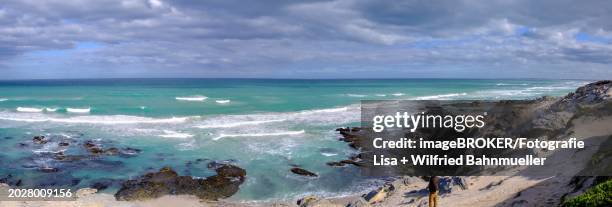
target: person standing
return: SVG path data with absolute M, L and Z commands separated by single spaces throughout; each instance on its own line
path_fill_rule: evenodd
M 431 176 L 429 180 L 428 188 L 429 190 L 429 207 L 437 207 L 438 201 L 437 193 L 438 193 L 440 178 L 437 176 Z

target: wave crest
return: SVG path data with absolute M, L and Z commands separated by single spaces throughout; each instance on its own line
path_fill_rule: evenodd
M 284 119 L 278 119 L 274 120 L 270 120 L 250 121 L 242 121 L 225 123 L 217 124 L 211 124 L 195 126 L 198 128 L 204 128 L 202 129 L 209 128 L 229 128 L 247 125 L 256 125 L 269 123 L 287 121 Z
M 194 95 L 196 96 L 179 97 L 175 97 L 176 100 L 183 101 L 204 101 L 209 98 L 208 97 L 199 95 Z
M 252 137 L 271 136 L 276 136 L 293 135 L 297 135 L 304 134 L 305 132 L 305 130 L 301 130 L 299 131 L 284 131 L 280 132 L 264 133 L 258 133 L 238 134 L 221 134 L 213 139 L 213 140 L 217 140 L 228 137 Z
M 468 94 L 466 93 L 453 93 L 449 94 L 443 94 L 439 95 L 427 96 L 416 97 L 415 100 L 430 100 L 443 99 L 460 96 L 465 96 Z
M 90 107 L 88 108 L 66 108 L 66 111 L 70 113 L 90 113 L 91 109 Z
M 16 111 L 21 112 L 35 113 L 39 113 L 43 111 L 43 109 L 41 108 L 25 107 L 18 107 L 17 106 Z
M 107 125 L 138 124 L 152 124 L 175 123 L 181 123 L 187 121 L 188 117 L 157 118 L 142 117 L 125 115 L 89 116 L 60 117 L 45 116 L 44 114 L 37 115 L 33 116 L 23 116 L 19 114 L 9 113 L 0 113 L 0 120 L 16 121 L 23 122 L 53 122 L 57 123 L 78 124 L 103 124 Z

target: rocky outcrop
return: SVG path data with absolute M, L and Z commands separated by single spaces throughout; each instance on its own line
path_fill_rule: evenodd
M 363 131 L 361 127 L 347 127 L 343 128 L 338 128 L 336 129 L 342 137 L 340 140 L 341 141 L 347 142 L 350 147 L 358 150 L 362 149 L 365 141 L 363 137 Z M 359 153 L 353 156 L 348 159 L 337 161 L 327 162 L 326 165 L 334 167 L 343 167 L 347 165 L 351 165 L 361 167 L 365 166 L 361 158 L 361 153 Z
M 33 139 L 32 139 L 35 144 L 45 144 L 49 141 L 48 140 L 45 136 L 34 136 Z
M 293 169 L 292 167 L 290 171 L 294 173 L 295 174 L 301 175 L 304 176 L 313 177 L 315 177 L 319 176 L 317 174 L 304 169 L 298 167 L 294 167 Z
M 297 205 L 301 207 L 342 207 L 342 205 L 335 204 L 330 201 L 326 199 L 319 198 L 315 196 L 311 195 L 309 195 L 297 201 Z
M 561 104 L 567 104 L 571 106 L 578 104 L 590 104 L 600 102 L 612 98 L 612 80 L 603 80 L 588 84 L 584 86 L 577 88 L 575 92 L 570 93 L 558 101 L 560 105 Z
M 347 165 L 362 166 L 363 164 L 356 159 L 355 160 L 349 159 L 345 160 L 343 160 L 336 162 L 327 162 L 326 164 L 329 166 L 338 167 L 342 167 Z
M 217 175 L 212 176 L 205 178 L 194 178 L 190 176 L 179 176 L 175 171 L 168 167 L 164 167 L 158 172 L 148 173 L 138 179 L 126 181 L 115 195 L 116 200 L 145 200 L 160 197 L 164 195 L 179 195 L 183 194 L 194 195 L 204 200 L 217 200 L 222 198 L 226 198 L 236 193 L 239 189 L 239 185 L 243 183 L 246 177 L 246 171 L 234 165 L 224 165 L 216 168 Z
M 387 183 L 385 185 L 362 196 L 365 200 L 366 201 L 371 204 L 378 203 L 382 202 L 385 198 L 389 196 L 395 189 L 394 185 Z

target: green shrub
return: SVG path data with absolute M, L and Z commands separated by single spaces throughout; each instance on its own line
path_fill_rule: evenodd
M 566 207 L 608 207 L 612 206 L 612 180 L 608 180 L 607 182 L 601 183 L 590 189 L 583 194 L 570 199 L 564 202 L 563 206 Z

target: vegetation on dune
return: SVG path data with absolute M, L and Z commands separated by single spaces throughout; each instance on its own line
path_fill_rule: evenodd
M 612 180 L 608 180 L 608 181 L 601 183 L 590 189 L 583 194 L 570 199 L 563 203 L 563 207 L 595 207 L 612 206 Z

